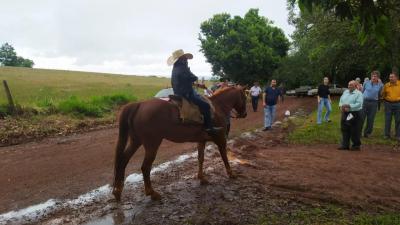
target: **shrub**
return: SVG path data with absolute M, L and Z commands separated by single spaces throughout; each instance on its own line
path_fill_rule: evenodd
M 136 97 L 132 95 L 126 94 L 112 94 L 114 95 L 98 96 L 92 97 L 89 101 L 85 101 L 78 99 L 75 95 L 66 100 L 59 103 L 57 109 L 59 112 L 67 114 L 72 114 L 80 116 L 101 117 L 105 112 L 110 112 L 119 106 L 127 103 L 131 101 L 136 101 Z
M 49 114 L 54 114 L 58 112 L 55 102 L 52 98 L 46 97 L 44 99 L 40 99 L 42 100 L 36 102 L 36 106 L 37 106 L 40 113 Z
M 14 109 L 14 111 L 13 112 L 7 104 L 1 104 L 0 107 L 0 119 L 2 119 L 9 115 L 28 116 L 37 115 L 38 113 L 39 112 L 35 109 L 31 107 L 24 107 L 19 104 L 15 104 Z
M 0 118 L 4 118 L 5 116 L 9 115 L 9 110 L 8 105 L 4 104 L 0 104 Z
M 67 114 L 84 115 L 82 116 L 100 117 L 102 114 L 101 109 L 89 103 L 83 101 L 79 99 L 75 96 L 71 96 L 70 98 L 64 101 L 60 102 L 57 108 L 59 112 Z

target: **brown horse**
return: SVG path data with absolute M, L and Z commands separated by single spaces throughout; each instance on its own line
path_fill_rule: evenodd
M 122 108 L 119 118 L 119 134 L 115 156 L 115 169 L 113 189 L 113 194 L 119 202 L 124 185 L 125 173 L 125 169 L 130 159 L 140 146 L 143 145 L 145 149 L 145 156 L 141 168 L 143 175 L 145 190 L 145 195 L 150 195 L 153 200 L 159 200 L 161 197 L 157 192 L 153 190 L 150 179 L 150 175 L 152 164 L 155 159 L 158 149 L 163 139 L 179 143 L 188 142 L 198 142 L 198 159 L 199 163 L 198 176 L 202 184 L 208 183 L 203 173 L 204 149 L 207 141 L 212 141 L 217 145 L 229 177 L 234 177 L 227 158 L 226 141 L 225 133 L 227 128 L 227 120 L 230 116 L 231 110 L 234 109 L 237 113 L 238 117 L 243 118 L 247 116 L 246 107 L 246 100 L 243 88 L 239 87 L 229 87 L 218 91 L 210 98 L 215 108 L 214 121 L 215 125 L 225 129 L 211 138 L 204 130 L 203 125 L 192 125 L 182 123 L 179 118 L 179 112 L 177 106 L 163 100 L 157 99 L 153 99 L 141 102 L 128 104 Z M 130 144 L 126 147 L 129 138 Z

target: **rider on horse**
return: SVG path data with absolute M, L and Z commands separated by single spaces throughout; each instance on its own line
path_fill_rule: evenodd
M 193 74 L 188 66 L 188 59 L 192 59 L 193 55 L 189 53 L 184 53 L 182 49 L 176 51 L 168 58 L 167 63 L 169 65 L 173 65 L 172 75 L 171 80 L 172 87 L 175 95 L 183 97 L 190 102 L 198 106 L 204 118 L 204 125 L 206 132 L 210 135 L 215 135 L 218 131 L 222 129 L 221 127 L 214 127 L 212 124 L 210 105 L 200 97 L 200 95 L 192 88 L 193 82 L 198 81 L 198 77 Z

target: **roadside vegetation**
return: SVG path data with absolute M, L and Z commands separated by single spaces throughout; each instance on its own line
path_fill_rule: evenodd
M 292 211 L 288 211 L 281 213 L 269 213 L 260 217 L 256 225 L 296 225 L 300 224 L 305 225 L 379 225 L 400 225 L 400 214 L 392 212 L 382 213 L 374 213 L 358 212 L 355 210 L 345 208 L 333 205 L 328 205 L 326 206 L 306 206 Z
M 121 106 L 129 102 L 134 102 L 150 98 L 161 89 L 169 86 L 170 80 L 166 78 L 121 75 L 70 71 L 35 69 L 11 67 L 0 67 L 0 80 L 6 80 L 11 91 L 15 105 L 13 114 L 7 104 L 7 100 L 3 85 L 0 88 L 0 146 L 15 144 L 47 136 L 58 135 L 65 135 L 77 132 L 115 125 L 116 113 Z
M 341 113 L 338 106 L 338 100 L 332 101 L 332 110 L 330 118 L 331 122 L 325 122 L 320 125 L 316 124 L 317 116 L 317 110 L 313 111 L 310 115 L 304 118 L 297 118 L 295 122 L 298 127 L 294 131 L 290 133 L 288 138 L 291 143 L 298 144 L 304 144 L 308 145 L 315 144 L 339 144 L 341 140 L 340 121 L 341 117 Z M 374 128 L 372 135 L 368 138 L 362 138 L 362 144 L 369 144 L 378 145 L 382 144 L 387 145 L 393 145 L 397 142 L 393 140 L 387 140 L 383 139 L 384 125 L 384 108 L 382 103 L 380 111 L 378 111 L 375 119 Z M 323 111 L 323 117 L 325 114 L 325 107 Z M 317 104 L 315 104 L 315 108 L 317 108 Z M 394 127 L 394 124 L 391 126 Z

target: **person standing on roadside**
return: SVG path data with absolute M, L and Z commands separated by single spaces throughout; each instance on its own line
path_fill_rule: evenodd
M 282 93 L 280 89 L 277 87 L 277 83 L 275 79 L 271 80 L 271 85 L 264 90 L 263 97 L 264 114 L 265 118 L 264 123 L 264 127 L 263 131 L 267 131 L 271 129 L 275 117 L 276 109 L 276 105 L 278 101 L 278 97 L 281 96 L 282 98 Z
M 253 110 L 255 112 L 257 112 L 259 97 L 262 92 L 261 87 L 260 89 L 259 84 L 258 82 L 254 82 L 254 86 L 251 87 L 250 92 L 252 104 Z
M 363 87 L 363 98 L 362 121 L 362 128 L 364 125 L 366 119 L 366 127 L 364 128 L 363 135 L 367 139 L 371 134 L 373 130 L 374 121 L 376 113 L 377 112 L 379 103 L 380 95 L 382 91 L 383 85 L 379 80 L 380 75 L 379 71 L 373 71 L 371 74 L 371 79 L 364 82 Z
M 363 90 L 363 85 L 361 84 L 361 80 L 358 76 L 355 80 L 356 82 L 356 89 L 360 91 L 361 93 Z
M 384 100 L 385 110 L 385 128 L 384 135 L 385 139 L 390 139 L 391 127 L 392 117 L 394 117 L 395 123 L 395 135 L 396 139 L 400 140 L 400 82 L 398 79 L 398 72 L 397 68 L 392 71 L 389 77 L 389 82 L 384 85 L 382 93 L 382 96 Z
M 326 109 L 325 117 L 324 115 L 324 121 L 328 122 L 332 122 L 331 121 L 329 118 L 329 116 L 332 110 L 331 105 L 331 101 L 329 87 L 329 79 L 328 77 L 324 77 L 323 82 L 323 84 L 319 85 L 318 89 L 318 93 L 317 97 L 318 101 L 317 122 L 317 124 L 321 124 L 322 122 L 322 112 L 324 105 Z
M 348 90 L 344 91 L 340 99 L 339 104 L 342 114 L 341 120 L 341 124 L 342 140 L 341 145 L 337 150 L 350 150 L 350 138 L 353 144 L 351 150 L 360 150 L 361 143 L 360 139 L 361 133 L 361 119 L 363 100 L 363 96 L 361 92 L 356 89 L 357 84 L 356 81 L 353 80 L 348 83 Z

